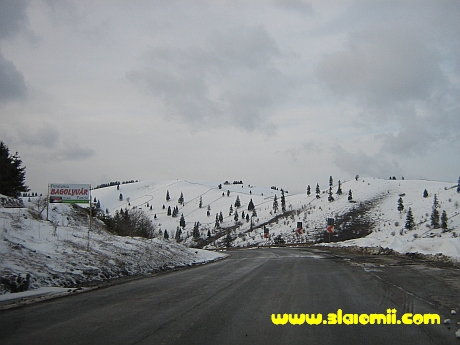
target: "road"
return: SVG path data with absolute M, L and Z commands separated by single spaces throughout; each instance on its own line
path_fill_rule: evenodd
M 437 267 L 394 257 L 364 256 L 310 249 L 274 248 L 232 251 L 230 257 L 215 263 L 116 285 L 73 296 L 56 299 L 19 308 L 0 311 L 0 344 L 9 344 L 300 344 L 460 344 L 454 333 L 460 326 L 456 325 L 459 315 L 450 315 L 450 309 L 460 307 L 460 275 L 458 269 Z M 270 318 L 272 314 L 322 314 L 325 321 L 329 313 L 337 313 L 339 309 L 346 313 L 370 314 L 374 313 L 387 314 L 387 309 L 395 309 L 398 319 L 405 313 L 420 314 L 435 313 L 440 315 L 441 325 L 391 325 L 385 324 L 361 325 L 329 324 L 275 325 Z M 453 319 L 450 325 L 442 324 L 447 317 Z

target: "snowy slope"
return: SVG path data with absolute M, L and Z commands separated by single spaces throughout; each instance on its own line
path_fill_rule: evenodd
M 233 246 L 240 247 L 255 245 L 271 245 L 275 237 L 281 235 L 287 243 L 329 241 L 326 231 L 326 218 L 336 218 L 336 232 L 330 240 L 335 241 L 342 239 L 363 236 L 354 229 L 360 224 L 371 234 L 363 238 L 341 242 L 340 245 L 377 246 L 388 247 L 400 252 L 442 253 L 449 256 L 460 258 L 459 231 L 460 220 L 459 213 L 460 194 L 456 192 L 456 183 L 430 181 L 388 180 L 369 178 L 342 182 L 343 195 L 336 195 L 337 185 L 333 186 L 334 202 L 328 202 L 328 186 L 322 186 L 319 200 L 315 195 L 315 183 L 311 184 L 312 195 L 291 195 L 286 192 L 286 204 L 287 216 L 266 224 L 270 231 L 270 239 L 264 238 L 262 225 L 268 222 L 281 213 L 273 213 L 273 199 L 276 193 L 281 210 L 280 191 L 246 184 L 240 185 L 222 185 L 222 190 L 216 187 L 222 182 L 210 181 L 150 181 L 121 185 L 119 190 L 114 186 L 93 191 L 93 196 L 100 201 L 102 209 L 107 209 L 112 213 L 118 209 L 127 207 L 141 207 L 153 217 L 156 213 L 155 223 L 158 229 L 173 234 L 179 225 L 179 217 L 175 218 L 167 215 L 162 206 L 179 206 L 179 215 L 183 214 L 186 220 L 186 225 L 183 237 L 187 245 L 192 245 L 191 232 L 195 222 L 200 222 L 202 238 L 207 238 L 208 229 L 212 235 L 226 232 L 215 228 L 215 215 L 222 212 L 225 219 L 220 228 L 224 229 L 232 227 Z M 440 213 L 445 209 L 449 219 L 449 231 L 445 232 L 429 227 L 434 194 L 436 194 L 440 204 Z M 257 217 L 253 218 L 255 230 L 251 231 L 251 223 L 241 219 L 241 211 L 248 213 L 247 206 L 251 198 L 256 206 Z M 417 225 L 414 231 L 404 231 L 406 212 L 411 206 Z M 241 202 L 241 207 L 237 210 L 240 216 L 238 224 L 234 220 L 234 213 L 229 217 L 230 204 L 234 207 L 237 195 Z M 398 195 L 403 195 L 405 210 L 401 214 L 397 209 Z M 206 247 L 214 248 L 223 246 L 223 236 Z M 297 222 L 302 222 L 305 233 L 301 235 L 296 234 Z M 185 201 L 184 207 L 176 203 L 182 191 Z M 353 204 L 348 201 L 348 190 L 352 190 Z M 168 203 L 165 198 L 168 190 L 172 199 Z M 430 195 L 424 199 L 423 192 L 426 188 Z M 123 193 L 124 201 L 118 201 L 119 193 Z M 211 216 L 206 215 L 208 204 L 211 209 Z M 203 207 L 198 207 L 201 195 Z M 128 206 L 127 197 L 131 201 Z
M 24 208 L 0 208 L 0 219 L 2 238 L 0 242 L 0 272 L 1 277 L 0 294 L 43 287 L 64 287 L 85 285 L 89 283 L 128 276 L 149 274 L 174 268 L 187 266 L 215 260 L 224 256 L 218 253 L 189 248 L 160 238 L 147 239 L 115 236 L 105 231 L 103 224 L 95 220 L 92 225 L 91 232 L 88 232 L 89 218 L 85 210 L 64 204 L 53 204 L 50 211 L 50 222 L 41 219 L 33 208 L 33 204 L 26 201 Z

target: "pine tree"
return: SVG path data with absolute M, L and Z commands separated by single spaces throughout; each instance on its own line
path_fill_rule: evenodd
M 178 200 L 178 203 L 182 205 L 184 204 L 184 196 L 182 192 L 181 192 L 180 196 Z
M 409 207 L 406 218 L 405 227 L 408 230 L 413 230 L 415 227 L 415 222 L 413 214 L 411 208 Z
M 199 208 L 202 208 L 203 205 L 202 200 L 202 196 L 200 196 L 199 203 Z
M 192 235 L 194 239 L 196 239 L 200 238 L 201 235 L 199 229 L 200 223 L 195 221 L 193 230 Z
M 220 211 L 219 216 L 219 222 L 222 223 L 224 219 L 223 216 L 222 211 Z
M 180 241 L 181 239 L 182 231 L 179 226 L 178 229 L 176 231 L 175 237 L 176 241 Z
M 172 215 L 171 208 L 171 206 L 168 206 L 167 215 L 170 216 Z
M 332 186 L 329 187 L 328 197 L 328 201 L 330 202 L 334 201 L 334 199 L 332 191 Z
M 237 197 L 234 205 L 235 205 L 236 208 L 238 208 L 242 205 L 241 204 L 238 194 Z
M 330 176 L 329 181 L 329 187 L 332 187 L 333 185 L 333 180 L 332 176 Z
M 248 205 L 248 210 L 251 211 L 255 208 L 254 204 L 252 199 L 250 199 L 250 201 Z
M 354 200 L 353 199 L 352 190 L 350 189 L 348 193 L 348 201 Z
M 28 187 L 24 184 L 25 180 L 25 167 L 21 167 L 22 162 L 17 152 L 12 156 L 9 151 L 8 147 L 1 140 L 0 145 L 0 194 L 13 197 L 17 197 L 20 192 L 27 192 L 29 191 Z
M 282 212 L 285 213 L 286 211 L 286 205 L 284 191 L 285 190 L 281 189 L 281 204 Z
M 278 203 L 276 193 L 274 198 L 273 205 L 273 209 L 276 214 L 278 210 Z
M 169 201 L 170 199 L 169 189 L 168 191 L 167 189 L 166 197 L 166 201 Z
M 429 195 L 427 190 L 425 188 L 423 195 L 424 198 L 427 198 Z
M 433 228 L 439 228 L 440 226 L 440 217 L 438 209 L 439 208 L 439 204 L 437 199 L 437 195 L 435 194 L 432 208 L 431 219 L 431 224 Z
M 237 210 L 235 211 L 234 220 L 236 222 L 238 222 L 239 218 L 238 211 Z
M 233 240 L 231 236 L 230 231 L 227 231 L 227 235 L 224 240 L 224 244 L 227 248 L 232 246 L 232 242 Z
M 447 231 L 448 227 L 448 219 L 447 214 L 445 210 L 443 210 L 441 217 L 441 229 L 442 227 L 443 231 Z
M 230 215 L 232 215 L 233 211 L 233 205 L 230 205 L 229 214 Z
M 404 206 L 402 197 L 401 196 L 398 200 L 398 204 L 397 209 L 400 213 L 404 210 Z
M 458 180 L 457 193 L 460 193 L 460 176 Z
M 307 185 L 307 189 L 306 190 L 307 196 L 310 196 L 311 192 L 311 188 L 310 185 Z
M 341 182 L 339 179 L 338 184 L 338 188 L 336 194 L 338 195 L 342 195 L 343 191 L 342 193 Z
M 186 224 L 185 219 L 183 214 L 182 213 L 179 224 L 181 226 L 179 227 L 185 228 Z
M 169 239 L 169 235 L 167 230 L 165 230 L 164 233 L 164 239 Z
M 319 183 L 317 183 L 316 190 L 316 198 L 318 198 L 319 200 L 320 196 L 320 190 Z

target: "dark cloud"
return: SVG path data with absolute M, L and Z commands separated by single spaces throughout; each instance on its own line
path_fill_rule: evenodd
M 274 3 L 279 7 L 284 9 L 298 12 L 304 15 L 310 15 L 313 13 L 313 9 L 311 4 L 309 2 L 301 0 L 275 0 Z
M 334 149 L 334 164 L 339 168 L 352 176 L 357 175 L 355 174 L 384 178 L 388 176 L 401 175 L 402 170 L 397 162 L 385 159 L 382 155 L 374 156 L 370 156 L 362 150 L 358 150 L 357 152 L 353 153 L 346 150 L 340 146 L 336 146 Z
M 95 155 L 95 151 L 93 149 L 81 147 L 78 143 L 74 142 L 68 142 L 60 149 L 56 152 L 55 159 L 66 161 L 79 161 L 87 159 L 92 157 Z
M 460 33 L 460 3 L 452 1 L 442 2 L 443 6 L 427 1 L 403 2 L 381 1 L 357 1 L 335 22 L 330 24 L 325 32 L 332 33 L 343 32 L 343 28 L 347 27 L 348 44 L 342 49 L 323 57 L 316 71 L 317 78 L 342 99 L 353 98 L 359 106 L 360 119 L 364 122 L 370 121 L 376 124 L 392 124 L 394 131 L 380 134 L 377 138 L 382 144 L 382 152 L 405 156 L 420 154 L 448 138 L 454 143 L 458 138 L 460 127 L 458 116 L 460 109 L 460 67 L 459 63 L 460 41 L 456 38 Z
M 0 39 L 13 37 L 16 33 L 24 29 L 24 27 L 28 24 L 28 20 L 26 12 L 26 9 L 28 2 L 23 0 L 16 0 L 12 1 L 8 0 L 0 0 Z
M 162 100 L 170 114 L 193 124 L 231 125 L 251 131 L 255 129 L 265 130 L 273 127 L 267 122 L 268 110 L 272 107 L 288 93 L 289 81 L 272 63 L 280 54 L 275 41 L 268 34 L 263 26 L 241 27 L 226 31 L 217 31 L 209 39 L 205 47 L 193 46 L 183 48 L 157 47 L 151 49 L 147 55 L 147 63 L 143 68 L 130 71 L 126 74 L 126 78 L 150 94 Z
M 4 102 L 12 100 L 17 100 L 24 99 L 27 93 L 27 89 L 24 77 L 21 72 L 19 72 L 14 64 L 10 61 L 4 58 L 0 50 L 0 102 Z
M 0 0 L 0 40 L 13 38 L 17 33 L 25 29 L 28 23 L 28 19 L 26 13 L 27 2 L 20 0 L 16 1 Z M 13 62 L 5 58 L 2 52 L 0 50 L 0 102 L 5 102 L 11 100 L 16 100 L 25 98 L 27 90 L 23 75 L 16 67 Z
M 416 100 L 425 100 L 441 84 L 445 82 L 438 59 L 433 50 L 422 42 L 420 37 L 411 32 L 406 32 L 400 27 L 379 27 L 351 35 L 348 49 L 334 53 L 325 57 L 319 66 L 317 76 L 335 92 L 344 95 L 354 95 L 367 106 L 376 106 L 386 108 L 401 102 Z

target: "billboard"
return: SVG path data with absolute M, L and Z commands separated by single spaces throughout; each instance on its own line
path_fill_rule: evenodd
M 91 184 L 50 184 L 49 193 L 50 203 L 90 203 L 90 194 Z

